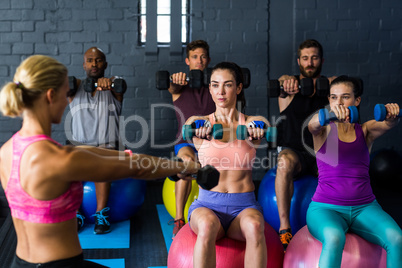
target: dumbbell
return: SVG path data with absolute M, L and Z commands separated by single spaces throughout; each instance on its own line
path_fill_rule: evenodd
M 303 96 L 309 96 L 313 94 L 314 92 L 314 83 L 312 78 L 304 78 L 300 80 L 299 88 L 300 92 Z M 277 80 L 269 80 L 267 85 L 268 93 L 268 97 L 279 97 L 281 94 L 281 90 L 283 93 L 283 86 L 280 86 L 280 82 Z
M 374 117 L 376 121 L 384 121 L 386 119 L 387 111 L 385 105 L 381 104 L 376 104 L 374 108 Z M 400 109 L 400 111 L 397 117 L 402 117 L 402 109 Z
M 78 85 L 77 80 L 74 76 L 68 76 L 69 92 L 68 90 L 67 96 L 70 97 L 75 95 L 78 89 Z
M 243 88 L 248 88 L 250 85 L 251 81 L 251 77 L 250 70 L 247 68 L 240 68 L 242 69 L 243 77 Z
M 319 115 L 319 122 L 321 126 L 327 126 L 330 121 L 334 121 L 338 120 L 334 112 L 329 112 L 327 109 L 323 108 L 325 109 L 320 109 L 319 112 L 318 117 Z M 359 118 L 358 113 L 357 107 L 355 106 L 350 106 L 348 107 L 350 114 L 350 123 L 357 123 Z
M 200 89 L 204 84 L 204 76 L 203 71 L 199 70 L 190 70 L 189 75 L 185 78 L 188 83 L 190 88 Z M 170 87 L 171 77 L 168 71 L 160 71 L 156 72 L 156 88 L 160 90 L 166 90 Z
M 114 79 L 111 86 L 114 92 L 121 94 L 123 94 L 126 92 L 127 86 L 127 85 L 124 79 L 119 78 L 115 78 L 117 79 Z M 86 79 L 82 81 L 84 89 L 86 92 L 91 93 L 98 87 L 96 80 L 92 78 L 86 78 Z
M 188 77 L 186 79 L 187 82 L 189 82 L 189 87 L 198 89 L 203 86 L 207 86 L 210 84 L 210 80 L 212 71 L 212 68 L 206 68 L 203 72 L 199 70 L 191 70 Z M 156 88 L 160 90 L 167 90 L 170 86 L 171 79 L 168 71 L 158 71 L 156 74 Z M 248 88 L 250 85 L 251 76 L 249 68 L 241 68 L 243 75 L 243 88 Z
M 329 95 L 330 89 L 330 85 L 329 80 L 325 77 L 320 77 L 316 79 L 316 92 L 317 96 L 322 97 L 328 97 Z
M 195 134 L 195 130 L 200 127 L 204 126 L 206 127 L 210 127 L 211 125 L 209 121 L 205 120 L 197 120 L 190 125 L 183 125 L 182 130 L 182 135 L 184 140 L 191 141 L 193 137 Z M 222 124 L 214 124 L 212 128 L 212 137 L 215 139 L 222 139 L 223 135 L 223 129 Z
M 329 80 L 325 77 L 320 77 L 316 79 L 316 84 L 317 96 L 324 97 L 328 97 L 329 95 L 330 89 L 330 85 Z M 357 77 L 353 77 L 351 78 L 355 79 L 359 87 L 360 95 L 362 94 L 363 90 L 363 81 L 361 78 Z
M 277 147 L 276 142 L 277 144 L 277 128 L 275 127 L 266 127 L 265 122 L 264 125 L 263 129 L 264 128 L 266 140 L 268 143 L 270 148 L 275 148 Z M 245 125 L 238 125 L 237 129 L 236 130 L 236 135 L 238 140 L 245 140 L 248 136 L 249 138 L 249 134 Z
M 196 178 L 196 182 L 204 189 L 209 190 L 213 188 L 218 185 L 220 173 L 219 172 L 216 168 L 210 165 L 206 165 L 198 170 L 197 175 L 190 175 L 195 178 Z M 171 180 L 176 182 L 180 180 L 177 175 L 172 175 L 174 176 L 167 177 Z M 176 160 L 183 162 L 180 158 Z

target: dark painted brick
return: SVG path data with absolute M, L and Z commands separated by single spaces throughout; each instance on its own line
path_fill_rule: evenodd
M 33 43 L 15 43 L 11 48 L 11 53 L 14 54 L 18 54 L 29 55 L 33 54 L 34 50 L 34 46 Z
M 58 49 L 57 45 L 53 44 L 35 44 L 35 50 L 34 50 L 36 54 L 57 55 L 58 53 Z
M 34 23 L 29 21 L 26 21 L 22 22 L 12 22 L 12 31 L 15 32 L 32 32 L 34 29 Z
M 98 9 L 97 12 L 97 16 L 98 20 L 116 19 L 122 19 L 123 17 L 123 11 L 120 9 L 112 9 L 108 8 L 110 9 Z
M 22 13 L 22 19 L 25 20 L 30 21 L 28 20 L 37 21 L 43 21 L 45 18 L 45 14 L 43 10 L 23 10 Z
M 33 7 L 33 0 L 11 0 L 11 8 L 14 9 L 32 9 Z
M 79 21 L 61 21 L 59 22 L 58 23 L 58 30 L 64 32 L 64 31 L 68 32 L 72 32 L 81 31 L 83 30 L 83 22 Z
M 22 14 L 21 10 L 0 10 L 0 21 L 20 21 L 22 16 Z
M 301 9 L 312 9 L 316 8 L 316 1 L 314 0 L 306 0 L 302 1 L 298 1 L 294 2 L 296 3 L 296 8 Z
M 83 43 L 91 42 L 95 42 L 96 40 L 96 33 L 92 32 L 78 32 L 80 33 L 75 32 L 73 33 L 71 33 L 71 40 L 73 40 L 75 42 L 85 42 Z
M 225 8 L 224 9 L 230 8 L 231 1 L 222 1 L 210 0 L 206 0 L 204 1 L 206 9 L 212 9 L 212 6 L 215 9 Z M 194 1 L 192 2 L 196 2 L 198 1 Z M 201 2 L 200 0 L 199 2 Z M 242 2 L 244 2 L 243 0 Z
M 80 9 L 73 9 L 72 12 L 72 17 L 73 21 L 83 20 L 87 21 L 88 20 L 95 20 L 96 18 L 96 10 L 90 9 L 84 9 L 86 10 Z

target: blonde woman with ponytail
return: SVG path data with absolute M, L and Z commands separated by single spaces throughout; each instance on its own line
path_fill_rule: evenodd
M 83 192 L 81 181 L 109 181 L 129 177 L 148 179 L 161 178 L 179 173 L 189 174 L 196 173 L 200 166 L 193 162 L 175 162 L 146 155 L 134 154 L 130 151 L 123 154 L 117 151 L 85 146 L 78 147 L 62 146 L 51 138 L 51 125 L 60 123 L 64 110 L 68 104 L 67 95 L 69 88 L 66 67 L 55 59 L 40 55 L 34 55 L 23 61 L 16 71 L 13 81 L 6 84 L 0 92 L 0 109 L 3 115 L 13 117 L 21 116 L 23 120 L 22 128 L 0 148 L 0 179 L 9 204 L 17 236 L 16 255 L 10 267 L 105 267 L 98 264 L 84 260 L 77 232 L 76 212 L 81 203 Z M 149 163 L 159 163 L 159 166 L 150 166 Z M 146 162 L 147 166 L 139 166 L 141 162 Z

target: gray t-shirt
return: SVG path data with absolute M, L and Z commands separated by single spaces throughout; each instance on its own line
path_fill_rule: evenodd
M 110 145 L 113 147 L 117 148 L 119 137 L 119 116 L 121 115 L 122 103 L 114 97 L 111 91 L 97 91 L 93 97 L 91 93 L 86 92 L 83 87 L 83 83 L 81 83 L 72 102 L 69 104 L 72 124 L 71 123 L 72 138 L 71 142 L 77 142 L 89 145 L 96 146 Z

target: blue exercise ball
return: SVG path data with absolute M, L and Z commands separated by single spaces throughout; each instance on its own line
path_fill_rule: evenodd
M 380 151 L 374 152 L 370 155 L 370 162 L 369 171 L 372 185 L 376 188 L 393 191 L 401 188 L 402 184 L 402 172 L 399 171 L 402 165 L 402 158 L 398 152 L 392 149 L 381 149 Z
M 146 189 L 146 181 L 133 179 L 121 179 L 123 180 L 112 181 L 107 205 L 110 209 L 109 214 L 109 220 L 112 222 L 117 222 L 130 219 L 140 208 L 144 202 Z M 84 189 L 83 200 L 80 210 L 85 217 L 85 222 L 94 223 L 94 217 L 91 216 L 95 214 L 97 205 L 96 198 L 95 186 L 93 182 L 84 182 L 83 185 Z
M 294 234 L 306 224 L 306 213 L 317 186 L 319 180 L 315 177 L 306 175 L 294 180 L 294 193 L 291 200 L 290 215 L 290 222 L 292 230 L 292 234 Z M 259 186 L 258 195 L 258 201 L 261 205 L 263 209 L 264 220 L 271 225 L 275 230 L 279 230 L 280 225 L 275 188 L 276 167 L 269 170 L 265 175 Z

